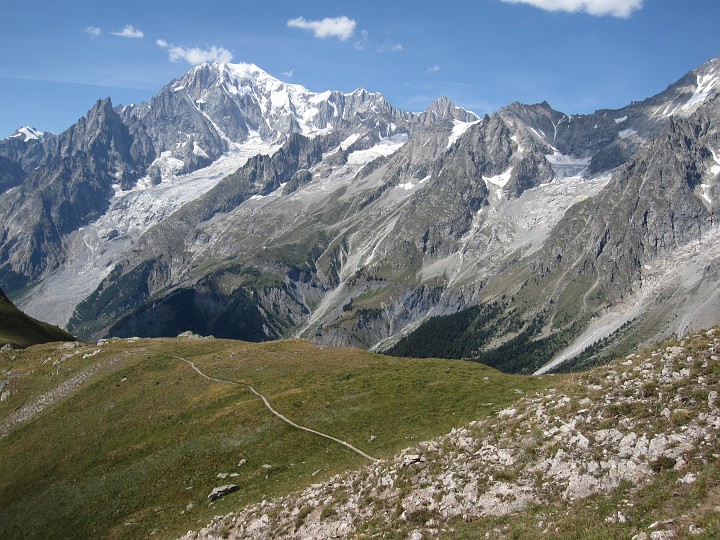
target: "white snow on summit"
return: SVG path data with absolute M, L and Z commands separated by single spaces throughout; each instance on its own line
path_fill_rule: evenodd
M 309 103 L 314 94 L 301 85 L 285 83 L 273 77 L 256 65 L 240 63 L 242 64 L 216 64 L 217 69 L 223 74 L 227 71 L 234 93 L 241 95 L 249 94 L 252 90 L 247 87 L 251 85 L 261 91 L 254 93 L 262 110 L 267 113 L 290 112 L 294 110 L 298 117 L 302 118 L 308 108 Z
M 31 140 L 41 140 L 45 133 L 29 126 L 25 126 L 20 128 L 12 135 L 7 138 L 22 138 L 25 143 Z
M 183 88 L 195 103 L 207 101 L 209 94 L 220 89 L 228 94 L 233 100 L 244 99 L 255 103 L 259 108 L 263 118 L 271 132 L 287 133 L 288 125 L 297 126 L 301 134 L 312 137 L 328 133 L 331 129 L 331 125 L 350 112 L 343 109 L 343 95 L 349 106 L 371 108 L 384 100 L 381 95 L 360 89 L 348 94 L 328 91 L 316 93 L 298 84 L 287 83 L 275 78 L 254 64 L 244 63 L 232 64 L 214 63 L 197 66 L 171 88 L 174 92 Z M 201 85 L 194 79 L 200 74 L 207 76 L 209 70 L 210 80 L 203 79 Z M 221 125 L 222 120 L 214 119 Z

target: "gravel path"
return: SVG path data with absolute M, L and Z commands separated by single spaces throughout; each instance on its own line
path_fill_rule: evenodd
M 183 361 L 191 366 L 193 370 L 206 379 L 216 382 L 240 386 L 246 386 L 252 393 L 261 398 L 265 406 L 271 413 L 284 422 L 296 428 L 325 438 L 333 441 L 351 450 L 366 459 L 372 462 L 378 462 L 379 460 L 367 454 L 349 443 L 319 431 L 298 424 L 289 419 L 274 409 L 264 395 L 259 392 L 249 384 L 245 383 L 240 383 L 229 380 L 219 379 L 209 376 L 200 370 L 193 362 L 181 357 L 175 356 L 171 357 Z

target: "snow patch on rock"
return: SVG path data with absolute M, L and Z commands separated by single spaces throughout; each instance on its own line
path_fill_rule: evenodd
M 512 175 L 513 166 L 498 175 L 487 177 L 483 175 L 482 177 L 488 188 L 495 194 L 498 199 L 502 199 L 503 191 L 510 179 Z
M 408 141 L 408 135 L 404 133 L 391 136 L 380 140 L 378 144 L 368 149 L 355 151 L 349 154 L 347 161 L 348 165 L 364 165 L 380 157 L 385 157 L 393 154 Z
M 469 122 L 465 122 L 458 120 L 453 120 L 453 128 L 448 138 L 447 148 L 449 149 L 471 126 L 478 123 L 480 121 Z
M 693 95 L 682 107 L 683 111 L 688 111 L 697 105 L 705 101 L 710 93 L 716 88 L 720 82 L 720 76 L 713 73 L 702 75 L 698 75 L 697 80 L 697 86 Z
M 156 185 L 146 177 L 130 190 L 123 191 L 117 186 L 108 211 L 98 219 L 68 236 L 68 263 L 35 286 L 32 293 L 25 296 L 18 304 L 25 311 L 33 316 L 62 327 L 67 325 L 76 305 L 90 294 L 113 269 L 117 261 L 136 245 L 140 235 L 185 204 L 202 196 L 220 180 L 243 166 L 250 157 L 259 154 L 273 154 L 279 147 L 263 142 L 257 134 L 242 144 L 233 144 L 227 153 L 208 167 L 183 175 L 176 176 L 169 172 L 162 183 Z M 167 167 L 166 171 L 174 171 L 176 164 L 167 152 L 160 158 Z

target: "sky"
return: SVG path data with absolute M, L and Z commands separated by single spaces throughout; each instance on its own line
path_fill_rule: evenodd
M 124 0 L 118 3 L 93 0 L 34 0 L 30 2 L 4 2 L 0 19 L 0 139 L 26 124 L 44 131 L 62 132 L 87 113 L 95 101 L 109 96 L 116 106 L 149 101 L 161 88 L 199 63 L 210 61 L 253 63 L 283 81 L 302 85 L 312 91 L 338 90 L 349 92 L 361 87 L 383 94 L 390 103 L 403 110 L 421 111 L 441 95 L 478 114 L 491 113 L 512 102 L 535 103 L 546 100 L 556 109 L 569 114 L 587 113 L 604 108 L 617 108 L 660 92 L 687 72 L 720 54 L 720 2 L 714 0 L 478 0 L 427 2 L 383 0 L 302 2 L 282 0 L 248 2 L 244 0 Z

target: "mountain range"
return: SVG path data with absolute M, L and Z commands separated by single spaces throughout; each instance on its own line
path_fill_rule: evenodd
M 401 355 L 473 358 L 506 371 L 528 372 L 583 367 L 649 340 L 720 322 L 720 244 L 718 235 L 720 166 L 720 58 L 693 70 L 659 94 L 619 109 L 574 116 L 555 111 L 548 103 L 512 104 L 483 119 L 441 97 L 422 114 L 397 110 L 379 94 L 366 91 L 317 93 L 278 80 L 252 64 L 204 64 L 166 85 L 149 103 L 115 107 L 109 99 L 99 100 L 85 116 L 60 135 L 24 128 L 0 142 L 0 286 L 26 313 L 63 327 L 80 338 L 173 336 L 183 331 L 254 341 L 300 336 L 324 345 L 355 346 Z

